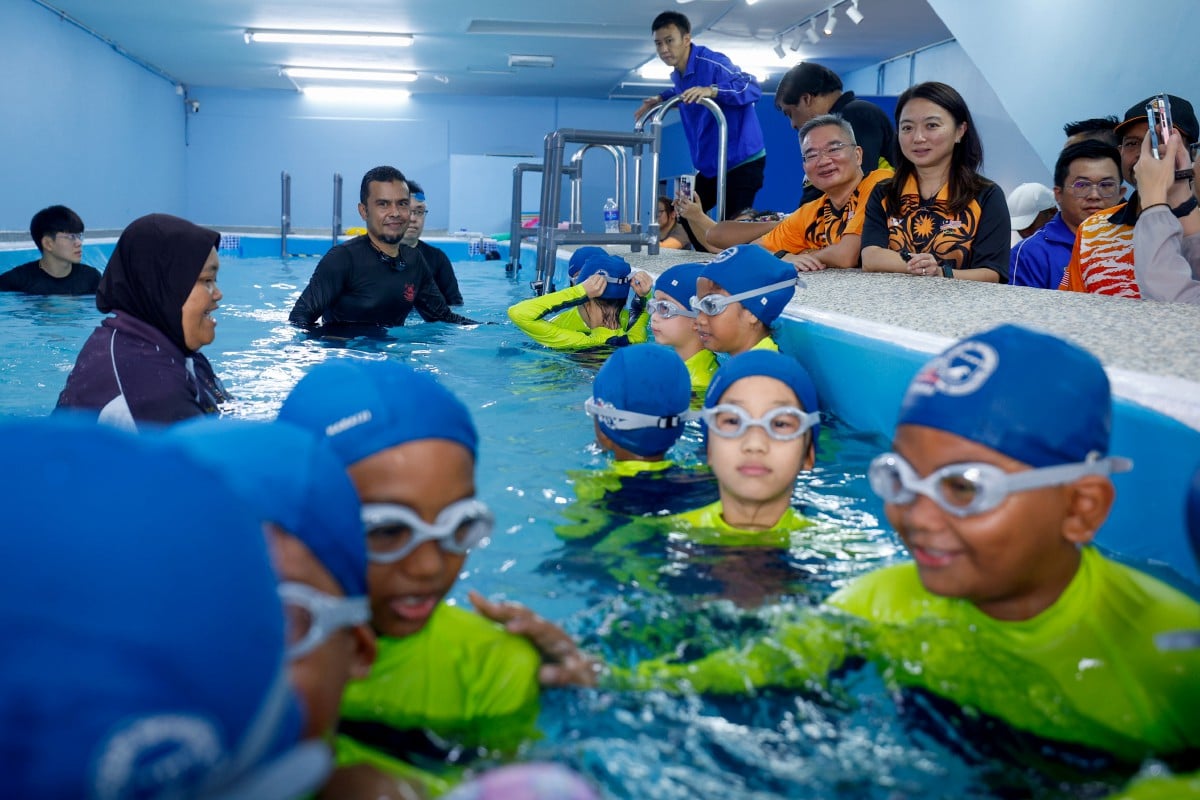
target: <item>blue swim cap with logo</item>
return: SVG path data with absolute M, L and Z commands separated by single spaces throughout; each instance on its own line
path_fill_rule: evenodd
M 1036 468 L 1082 461 L 1092 455 L 1107 456 L 1112 422 L 1112 404 L 1109 380 L 1099 360 L 1088 351 L 1053 335 L 1008 323 L 961 340 L 923 366 L 910 383 L 900 409 L 898 425 L 920 425 L 959 435 Z
M 796 268 L 789 263 L 776 258 L 758 245 L 749 244 L 732 247 L 721 252 L 714 260 L 707 263 L 701 273 L 701 277 L 708 279 L 732 295 L 750 291 L 797 278 Z M 796 285 L 791 285 L 741 301 L 742 306 L 748 310 L 766 326 L 773 325 L 795 293 Z
M 596 402 L 624 411 L 630 411 L 670 420 L 688 411 L 691 397 L 690 378 L 685 365 L 673 349 L 660 344 L 642 343 L 618 349 L 603 364 L 593 383 L 592 396 Z M 681 437 L 683 430 L 682 420 L 665 427 L 653 426 L 628 429 L 615 428 L 605 423 L 602 415 L 597 415 L 597 421 L 602 431 L 615 443 L 641 457 L 648 457 L 666 452 Z

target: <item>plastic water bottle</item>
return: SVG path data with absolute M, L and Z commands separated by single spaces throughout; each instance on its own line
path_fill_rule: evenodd
M 603 207 L 605 233 L 619 233 L 619 208 L 617 203 L 614 198 L 609 197 Z

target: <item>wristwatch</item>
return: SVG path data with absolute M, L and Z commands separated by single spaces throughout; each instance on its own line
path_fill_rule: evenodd
M 940 265 L 943 277 L 954 279 L 954 271 L 952 263 L 948 262 L 942 262 Z
M 1188 215 L 1200 205 L 1197 200 L 1194 194 L 1178 206 L 1171 208 L 1171 212 L 1178 218 L 1182 218 Z
M 717 85 L 713 83 L 710 87 L 713 92 L 714 98 L 719 93 L 719 89 Z

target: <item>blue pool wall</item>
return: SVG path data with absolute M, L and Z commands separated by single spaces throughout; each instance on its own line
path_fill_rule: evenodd
M 1184 499 L 1190 477 L 1200 464 L 1200 432 L 1165 414 L 1117 396 L 1115 403 L 1111 453 L 1131 458 L 1136 466 L 1131 472 L 1114 476 L 1118 496 L 1109 519 L 1096 536 L 1100 545 L 1140 565 L 1150 562 L 1167 565 L 1176 574 L 1195 584 L 1200 584 L 1200 571 L 1191 555 L 1184 523 Z M 823 408 L 831 409 L 844 424 L 857 431 L 877 435 L 884 444 L 894 430 L 899 404 L 910 379 L 935 350 L 912 347 L 867 334 L 850 319 L 834 324 L 791 317 L 790 312 L 779 325 L 777 337 L 782 349 L 798 358 L 813 375 Z M 276 236 L 225 234 L 222 256 L 247 258 L 280 255 L 280 239 Z M 289 254 L 320 256 L 331 246 L 330 237 L 288 237 Z M 453 261 L 484 260 L 482 256 L 469 254 L 469 241 L 459 238 L 428 240 L 445 250 Z M 88 243 L 84 260 L 101 267 L 112 251 L 113 241 Z M 0 270 L 38 257 L 36 250 L 0 250 Z M 523 246 L 519 281 L 531 280 L 536 260 L 532 246 Z M 500 260 L 493 262 L 500 274 L 509 260 L 508 243 L 497 243 Z M 560 274 L 565 268 L 565 258 L 559 258 Z

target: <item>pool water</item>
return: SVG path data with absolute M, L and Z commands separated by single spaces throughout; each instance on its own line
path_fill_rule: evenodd
M 481 435 L 478 492 L 494 509 L 498 526 L 490 544 L 472 553 L 451 599 L 464 604 L 467 588 L 525 603 L 609 658 L 622 662 L 683 647 L 699 650 L 735 643 L 764 625 L 755 608 L 782 599 L 792 607 L 809 608 L 855 575 L 904 557 L 895 536 L 882 528 L 882 507 L 868 492 L 864 476 L 867 463 L 887 443 L 848 430 L 833 417 L 822 435 L 817 467 L 798 482 L 794 503 L 818 524 L 788 551 L 717 551 L 656 539 L 632 545 L 617 558 L 594 545 L 604 534 L 576 541 L 557 534 L 597 512 L 576 499 L 575 485 L 606 462 L 594 445 L 591 421 L 581 411 L 597 365 L 588 360 L 536 347 L 508 322 L 504 309 L 529 295 L 527 280 L 508 278 L 500 261 L 463 261 L 455 264 L 466 305 L 460 313 L 491 324 L 471 328 L 419 323 L 348 341 L 315 340 L 287 324 L 288 313 L 315 266 L 317 258 L 228 258 L 223 256 L 216 342 L 204 350 L 235 399 L 225 410 L 230 416 L 270 419 L 297 380 L 315 364 L 331 358 L 395 359 L 434 373 L 470 407 Z M 1040 745 L 997 735 L 998 729 L 916 694 L 893 694 L 873 667 L 847 670 L 825 687 L 801 694 L 768 692 L 737 699 L 682 697 L 662 693 L 548 692 L 543 699 L 542 739 L 529 745 L 525 757 L 560 760 L 596 779 L 609 797 L 716 798 L 1102 797 L 1127 778 L 1085 759 L 1049 758 Z M 35 416 L 50 413 L 82 343 L 101 318 L 91 298 L 35 298 L 0 293 L 0 415 Z M 700 466 L 702 440 L 690 429 L 677 449 L 679 461 L 702 471 L 651 501 L 673 512 L 715 498 L 715 488 Z M 630 520 L 601 519 L 604 532 Z

